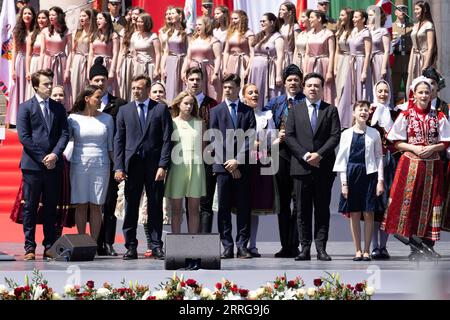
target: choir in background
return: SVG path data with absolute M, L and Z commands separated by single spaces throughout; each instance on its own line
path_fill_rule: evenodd
M 11 216 L 14 221 L 22 223 L 25 236 L 25 261 L 36 258 L 35 223 L 44 225 L 44 258 L 65 227 L 77 226 L 78 233 L 85 233 L 88 221 L 91 236 L 98 244 L 98 255 L 115 256 L 114 242 L 117 218 L 122 219 L 126 251 L 123 260 L 138 259 L 137 225 L 143 224 L 146 236 L 145 257 L 164 259 L 162 236 L 163 224 L 171 224 L 172 232 L 179 233 L 185 213 L 189 233 L 210 233 L 215 210 L 225 259 L 261 257 L 256 241 L 260 214 L 277 214 L 281 248 L 274 257 L 310 260 L 313 240 L 319 260 L 331 261 L 326 249 L 329 231 L 331 191 L 336 175 L 341 179 L 340 212 L 348 217 L 355 246 L 354 262 L 390 258 L 387 248 L 388 233 L 407 237 L 418 236 L 432 249 L 442 230 L 450 230 L 450 165 L 450 127 L 447 104 L 437 96 L 446 83 L 436 69 L 437 47 L 435 29 L 428 2 L 420 0 L 414 3 L 415 24 L 410 24 L 405 15 L 408 7 L 396 6 L 392 37 L 385 27 L 386 15 L 380 7 L 371 6 L 366 9 L 342 8 L 336 22 L 328 16 L 329 1 L 319 0 L 317 10 L 304 11 L 297 22 L 295 6 L 289 1 L 282 4 L 277 15 L 268 11 L 260 19 L 260 32 L 250 31 L 247 13 L 240 10 L 229 12 L 227 7 L 219 6 L 212 11 L 212 1 L 202 1 L 205 14 L 197 19 L 194 30 L 187 30 L 183 8 L 167 7 L 164 26 L 155 33 L 152 17 L 140 7 L 128 8 L 125 17 L 120 16 L 120 0 L 109 0 L 107 13 L 85 8 L 80 13 L 78 30 L 67 30 L 64 11 L 57 6 L 36 13 L 29 5 L 20 9 L 13 35 L 13 79 L 6 121 L 10 127 L 16 127 L 23 149 L 21 164 L 23 178 Z M 231 213 L 237 214 L 236 239 L 232 233 Z M 364 221 L 364 246 L 361 243 L 360 219 Z M 420 252 L 411 251 L 410 260 L 420 259 Z M 240 131 L 253 133 L 240 139 Z M 389 62 L 391 50 L 394 55 L 394 65 Z

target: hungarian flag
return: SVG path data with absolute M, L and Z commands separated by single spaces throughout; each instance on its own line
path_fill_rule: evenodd
M 15 26 L 16 19 L 15 2 L 14 0 L 4 0 L 0 16 L 0 42 L 1 46 L 0 67 L 0 93 L 1 91 L 8 100 L 9 93 L 12 83 L 11 73 L 12 69 L 12 55 L 13 43 L 12 32 Z

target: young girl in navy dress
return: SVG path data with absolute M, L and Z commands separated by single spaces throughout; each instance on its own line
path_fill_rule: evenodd
M 350 213 L 350 224 L 352 235 L 356 249 L 354 261 L 370 261 L 371 259 L 369 250 L 374 226 L 374 213 L 377 197 L 381 195 L 384 191 L 384 184 L 382 143 L 379 131 L 366 125 L 369 115 L 370 102 L 366 101 L 357 101 L 354 106 L 353 110 L 354 126 L 342 132 L 338 153 L 333 171 L 340 173 L 342 188 L 342 193 L 339 205 L 339 213 Z M 361 235 L 360 224 L 361 212 L 364 216 L 364 253 L 361 249 Z

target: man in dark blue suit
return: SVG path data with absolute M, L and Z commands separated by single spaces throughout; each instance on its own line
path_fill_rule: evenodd
M 172 147 L 171 138 L 173 129 L 171 116 L 167 106 L 149 99 L 151 80 L 145 75 L 137 75 L 132 80 L 132 93 L 135 100 L 119 108 L 116 123 L 116 132 L 114 140 L 114 162 L 115 178 L 118 182 L 125 180 L 125 195 L 126 203 L 123 229 L 127 251 L 123 258 L 125 260 L 137 259 L 137 248 L 138 242 L 136 236 L 138 217 L 139 204 L 143 188 L 145 187 L 148 200 L 148 228 L 151 240 L 152 257 L 159 259 L 164 259 L 164 253 L 161 239 L 162 235 L 163 219 L 162 205 L 164 190 L 164 180 L 171 161 L 171 151 Z
M 296 65 L 292 64 L 285 68 L 283 76 L 284 80 L 285 92 L 283 95 L 272 98 L 269 102 L 266 108 L 272 111 L 275 126 L 279 131 L 279 137 L 280 141 L 279 150 L 279 169 L 276 175 L 280 201 L 280 212 L 278 213 L 279 231 L 281 246 L 281 250 L 275 254 L 275 257 L 285 258 L 290 257 L 296 257 L 299 253 L 299 241 L 296 223 L 297 222 L 296 211 L 296 204 L 295 195 L 293 191 L 293 180 L 290 173 L 291 152 L 285 141 L 285 125 L 291 109 L 305 99 L 305 95 L 302 92 L 302 82 L 303 76 L 301 71 Z M 291 210 L 291 202 L 293 199 L 293 210 Z
M 56 210 L 62 169 L 63 167 L 62 154 L 69 140 L 69 135 L 66 111 L 63 105 L 49 98 L 51 94 L 53 83 L 53 72 L 48 69 L 38 71 L 32 75 L 31 80 L 36 95 L 20 105 L 17 120 L 17 130 L 19 139 L 23 146 L 23 151 L 20 166 L 23 178 L 23 195 L 25 202 L 23 209 L 23 228 L 25 236 L 25 252 L 24 260 L 34 260 L 36 247 L 35 236 L 37 211 L 40 199 L 42 200 L 44 215 L 43 227 L 44 235 L 44 258 L 49 258 L 47 252 L 55 241 Z
M 225 101 L 210 110 L 210 129 L 215 129 L 212 138 L 212 142 L 214 150 L 214 157 L 213 172 L 217 175 L 218 195 L 219 200 L 218 209 L 218 228 L 224 250 L 222 259 L 234 258 L 234 244 L 232 236 L 231 207 L 233 201 L 237 210 L 237 232 L 236 241 L 238 258 L 252 258 L 247 248 L 250 234 L 250 217 L 251 207 L 250 203 L 249 166 L 249 150 L 253 143 L 256 126 L 256 122 L 253 109 L 239 101 L 240 78 L 235 74 L 230 74 L 223 79 L 223 89 Z

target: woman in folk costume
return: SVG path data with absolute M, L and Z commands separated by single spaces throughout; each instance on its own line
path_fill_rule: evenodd
M 368 28 L 370 31 L 372 39 L 372 56 L 371 60 L 372 76 L 372 81 L 373 85 L 382 79 L 386 80 L 389 84 L 391 88 L 392 84 L 391 77 L 391 71 L 389 62 L 389 58 L 391 42 L 389 31 L 384 26 L 386 19 L 386 15 L 380 7 L 373 5 L 375 6 L 369 6 L 367 10 L 368 18 Z M 391 98 L 393 104 L 393 94 Z
M 120 39 L 120 47 L 118 60 L 117 65 L 117 76 L 119 88 L 119 96 L 125 100 L 130 101 L 132 100 L 131 85 L 132 81 L 131 80 L 134 74 L 134 48 L 132 47 L 131 38 L 136 28 L 136 22 L 137 18 L 140 14 L 146 12 L 141 8 L 137 7 L 131 9 L 131 16 L 126 25 L 119 33 Z
M 348 84 L 351 84 L 351 74 L 350 53 L 349 38 L 353 29 L 353 9 L 349 8 L 345 8 L 340 11 L 338 23 L 338 30 L 336 34 L 336 49 L 334 69 L 334 75 L 336 79 L 336 100 L 335 104 L 338 109 L 339 116 L 340 118 L 341 128 L 348 128 L 352 126 L 352 87 Z
M 174 8 L 170 10 L 171 27 L 167 34 L 168 39 L 164 49 L 161 68 L 162 78 L 165 82 L 166 86 L 167 98 L 169 105 L 177 95 L 183 90 L 184 86 L 182 79 L 181 70 L 187 53 L 188 43 L 188 36 L 186 32 L 186 22 L 184 12 L 182 8 Z
M 222 54 L 222 47 L 220 41 L 212 35 L 212 26 L 209 18 L 205 17 L 200 17 L 196 22 L 195 31 L 190 41 L 187 52 L 187 56 L 182 69 L 182 77 L 185 82 L 186 78 L 186 70 L 190 67 L 199 67 L 203 72 L 203 83 L 202 85 L 204 94 L 216 100 L 222 100 L 222 94 L 221 72 Z
M 307 10 L 302 12 L 300 20 L 303 30 L 295 36 L 295 47 L 293 59 L 293 63 L 297 65 L 304 74 L 305 67 L 305 58 L 307 42 L 308 38 L 308 34 L 311 30 L 311 26 L 308 17 L 312 10 Z M 284 66 L 287 67 L 288 65 Z
M 13 39 L 12 62 L 11 60 L 12 68 L 12 78 L 13 82 L 9 94 L 10 94 L 9 105 L 6 116 L 6 123 L 12 125 L 16 126 L 16 119 L 18 112 L 19 105 L 26 100 L 26 92 L 28 87 L 32 87 L 26 78 L 26 70 L 25 65 L 27 46 L 28 40 L 33 33 L 36 23 L 36 15 L 34 9 L 28 6 L 24 6 L 21 10 L 17 18 L 17 23 L 13 30 Z
M 414 79 L 420 76 L 425 69 L 430 66 L 436 66 L 438 51 L 436 40 L 436 33 L 429 3 L 425 1 L 419 0 L 414 4 L 414 11 L 417 22 L 414 25 L 411 34 L 412 43 L 413 47 L 411 53 L 408 68 L 408 73 L 407 88 L 409 87 Z
M 295 40 L 297 36 L 301 31 L 300 27 L 297 22 L 296 14 L 296 8 L 294 4 L 289 1 L 284 1 L 280 6 L 279 11 L 278 18 L 280 22 L 280 32 L 285 42 L 285 48 L 284 60 L 283 69 L 292 63 L 293 63 L 293 60 L 295 48 Z
M 89 51 L 88 65 L 89 69 L 93 65 L 96 58 L 100 56 L 103 57 L 105 66 L 109 72 L 108 79 L 108 91 L 115 96 L 118 96 L 119 92 L 116 69 L 120 46 L 120 42 L 119 35 L 115 32 L 110 14 L 106 12 L 99 12 L 96 17 L 97 29 L 92 36 Z
M 394 142 L 396 148 L 403 152 L 398 164 L 390 194 L 389 203 L 381 228 L 390 234 L 399 234 L 405 237 L 418 236 L 430 247 L 434 246 L 435 241 L 439 240 L 440 235 L 443 201 L 443 162 L 439 154 L 449 146 L 450 138 L 450 124 L 443 113 L 431 108 L 431 94 L 432 86 L 429 80 L 423 76 L 414 80 L 410 88 L 410 96 L 408 108 L 400 113 L 388 134 L 387 138 Z M 413 260 L 418 259 L 418 253 L 414 251 L 408 257 Z
M 39 70 L 39 62 L 41 50 L 41 38 L 43 35 L 42 31 L 49 26 L 49 14 L 48 10 L 40 10 L 37 15 L 36 25 L 32 34 L 27 40 L 26 61 L 25 65 L 26 71 L 26 78 L 27 82 L 26 91 L 26 95 L 25 100 L 27 100 L 34 96 L 35 92 L 31 84 L 31 75 L 35 72 Z
M 260 98 L 258 101 L 258 107 L 261 108 L 266 105 L 270 99 L 281 94 L 283 90 L 283 79 L 282 75 L 283 71 L 284 55 L 284 40 L 282 36 L 279 32 L 279 22 L 276 16 L 269 12 L 264 14 L 261 20 L 261 31 L 256 35 L 252 45 L 254 49 L 254 57 L 252 61 L 248 82 L 256 85 L 259 91 Z
M 72 52 L 70 58 L 71 74 L 72 96 L 77 97 L 80 92 L 88 85 L 88 61 L 90 40 L 96 28 L 96 24 L 95 13 L 90 9 L 85 9 L 80 12 L 79 21 L 79 27 L 76 31 L 73 37 Z
M 253 32 L 248 27 L 248 17 L 245 11 L 240 10 L 236 10 L 232 12 L 230 25 L 228 29 L 224 52 L 223 72 L 224 76 L 231 73 L 238 74 L 244 84 L 249 75 L 251 62 L 254 54 L 252 43 L 255 37 Z
M 374 211 L 375 215 L 373 220 L 375 221 L 372 242 L 373 249 L 371 255 L 373 259 L 390 259 L 386 246 L 388 238 L 388 234 L 382 230 L 380 228 L 383 217 L 388 205 L 389 193 L 391 188 L 395 173 L 396 164 L 399 156 L 398 152 L 390 141 L 386 139 L 387 134 L 393 125 L 393 118 L 394 114 L 392 110 L 391 99 L 392 96 L 390 84 L 385 80 L 379 80 L 374 87 L 374 100 L 370 107 L 368 124 L 379 131 L 382 143 L 384 174 L 384 188 L 385 192 L 377 199 L 377 205 Z
M 325 27 L 325 23 L 327 23 L 327 19 L 325 15 L 322 11 L 315 10 L 310 13 L 309 18 L 311 26 L 311 30 L 308 35 L 308 39 L 305 56 L 305 74 L 315 72 L 323 75 L 325 79 L 325 82 L 323 90 L 323 100 L 331 105 L 335 104 L 336 92 L 334 73 L 335 47 L 335 37 L 332 31 L 331 31 Z

